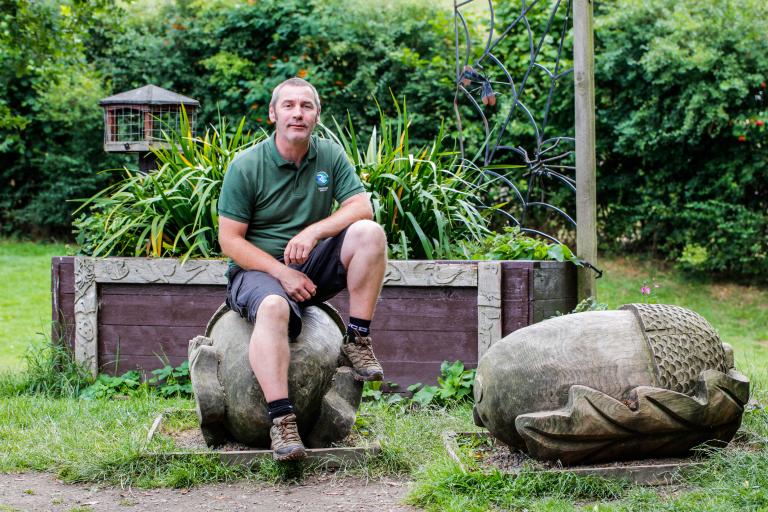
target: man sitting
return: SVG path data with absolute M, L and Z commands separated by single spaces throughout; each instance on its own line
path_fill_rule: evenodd
M 370 326 L 386 267 L 386 237 L 380 226 L 373 221 L 372 207 L 363 186 L 341 147 L 330 140 L 311 135 L 319 119 L 321 105 L 316 89 L 304 79 L 292 78 L 274 88 L 269 108 L 269 117 L 276 127 L 271 137 L 237 155 L 226 172 L 219 202 L 219 242 L 224 253 L 231 258 L 228 275 L 227 304 L 254 325 L 249 347 L 249 361 L 266 399 L 273 426 L 270 431 L 274 459 L 293 460 L 305 457 L 305 449 L 299 436 L 293 407 L 288 396 L 289 340 L 300 334 L 302 308 L 313 303 L 327 300 L 346 287 L 350 293 L 350 319 L 342 350 L 351 361 L 359 380 L 382 380 L 383 371 L 371 348 Z M 331 214 L 334 199 L 341 205 Z

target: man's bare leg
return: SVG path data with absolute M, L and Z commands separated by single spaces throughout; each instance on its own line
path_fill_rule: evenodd
M 340 255 L 343 264 L 347 271 L 347 286 L 350 298 L 350 316 L 365 319 L 372 319 L 375 310 L 376 302 L 380 293 L 387 262 L 387 255 L 386 236 L 382 228 L 374 222 L 366 220 L 354 222 L 349 228 L 344 239 Z
M 296 420 L 288 401 L 288 371 L 290 360 L 290 351 L 288 343 L 288 326 L 290 315 L 289 305 L 283 297 L 276 295 L 269 295 L 263 299 L 258 309 L 249 346 L 249 361 L 258 382 L 270 407 L 270 415 L 273 425 L 269 431 L 272 443 L 273 457 L 278 460 L 293 460 L 306 457 L 306 452 L 299 436 Z M 282 401 L 283 405 L 275 405 L 275 401 Z
M 279 295 L 269 295 L 263 299 L 258 309 L 249 346 L 249 361 L 267 402 L 270 402 L 288 397 L 288 370 L 290 359 L 290 352 L 288 342 L 288 326 L 290 311 L 287 301 Z
M 373 222 L 364 220 L 353 223 L 348 229 L 341 250 L 341 259 L 347 271 L 347 286 L 350 297 L 350 322 L 342 351 L 351 361 L 357 380 L 383 380 L 383 369 L 374 354 L 368 328 L 372 319 L 386 268 L 386 237 L 380 226 Z

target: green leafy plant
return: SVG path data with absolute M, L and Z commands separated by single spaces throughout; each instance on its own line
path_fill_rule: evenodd
M 141 374 L 136 370 L 132 370 L 119 376 L 112 376 L 105 374 L 100 374 L 95 382 L 81 392 L 80 397 L 87 400 L 94 399 L 109 399 L 119 397 L 131 397 L 139 395 L 147 395 L 149 391 L 147 383 L 142 381 Z
M 486 260 L 552 260 L 561 262 L 568 261 L 581 266 L 580 262 L 566 245 L 552 242 L 548 243 L 541 240 L 524 235 L 518 227 L 505 227 L 503 233 L 491 234 L 478 241 L 460 242 L 454 245 L 449 257 L 459 259 Z
M 176 367 L 167 364 L 162 368 L 154 370 L 150 373 L 154 376 L 147 381 L 150 385 L 154 386 L 154 390 L 162 396 L 167 398 L 172 397 L 177 397 L 192 398 L 192 387 L 189 369 L 189 363 L 186 359 L 182 364 Z
M 397 385 L 396 383 L 380 381 L 367 381 L 364 383 L 362 395 L 363 400 L 372 401 L 382 403 L 387 405 L 391 405 L 402 402 L 404 398 L 402 395 L 396 392 Z M 382 389 L 385 387 L 389 388 L 390 392 L 386 392 Z
M 476 371 L 475 369 L 466 369 L 461 361 L 451 363 L 444 361 L 441 365 L 441 372 L 437 386 L 425 385 L 419 383 L 409 386 L 408 390 L 413 393 L 411 402 L 423 407 L 430 405 L 447 405 L 472 400 L 472 388 Z
M 379 126 L 373 128 L 367 143 L 359 139 L 350 117 L 345 129 L 336 124 L 336 134 L 327 132 L 344 147 L 348 156 L 357 169 L 373 203 L 375 219 L 384 229 L 387 234 L 391 256 L 400 259 L 444 259 L 451 253 L 453 243 L 458 240 L 478 241 L 490 233 L 487 220 L 488 211 L 482 211 L 478 203 L 483 191 L 480 169 L 468 162 L 459 159 L 456 152 L 444 150 L 441 146 L 445 136 L 442 128 L 430 146 L 422 147 L 411 147 L 409 129 L 411 123 L 405 100 L 400 104 L 393 98 L 397 114 L 397 118 L 389 119 L 380 108 Z
M 764 96 L 768 79 L 768 40 L 756 20 L 768 18 L 768 3 L 760 0 L 734 0 L 710 1 L 618 0 L 596 4 L 596 79 L 601 89 L 596 99 L 598 132 L 612 135 L 598 138 L 598 154 L 602 155 L 597 178 L 601 241 L 623 251 L 632 249 L 676 260 L 688 246 L 707 249 L 706 259 L 689 249 L 682 267 L 712 274 L 749 276 L 763 283 L 768 275 L 768 211 L 765 164 L 768 158 Z
M 88 207 L 88 214 L 81 215 L 74 223 L 77 240 L 85 254 L 96 256 L 123 255 L 187 258 L 191 256 L 212 257 L 220 254 L 217 237 L 218 216 L 216 206 L 224 174 L 230 162 L 237 152 L 260 140 L 261 136 L 254 138 L 243 132 L 244 117 L 231 135 L 225 118 L 220 118 L 218 127 L 209 127 L 201 138 L 192 136 L 189 120 L 184 113 L 180 132 L 172 131 L 165 134 L 168 148 L 153 149 L 160 168 L 146 175 L 125 169 L 123 179 L 84 202 L 79 211 Z
M 575 308 L 570 313 L 578 313 L 590 311 L 604 311 L 608 309 L 608 305 L 602 302 L 598 302 L 595 298 L 590 296 L 583 300 L 579 302 Z

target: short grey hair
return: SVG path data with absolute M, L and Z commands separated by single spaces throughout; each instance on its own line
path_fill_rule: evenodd
M 310 88 L 313 94 L 315 106 L 319 112 L 321 108 L 320 98 L 316 89 L 310 82 L 298 77 L 293 77 L 284 81 L 275 87 L 272 93 L 272 97 L 270 103 L 270 107 L 274 108 L 278 99 L 280 90 L 285 86 L 306 87 Z

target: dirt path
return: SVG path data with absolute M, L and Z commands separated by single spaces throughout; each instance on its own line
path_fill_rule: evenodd
M 329 475 L 314 476 L 299 484 L 274 486 L 252 482 L 241 482 L 201 486 L 190 489 L 158 489 L 148 490 L 64 484 L 48 473 L 25 473 L 21 474 L 0 474 L 0 512 L 36 511 L 68 512 L 74 509 L 79 512 L 146 511 L 181 512 L 206 511 L 337 511 L 348 510 L 377 512 L 400 511 L 418 511 L 413 507 L 403 505 L 402 501 L 408 490 L 408 483 L 396 480 L 380 480 L 368 482 L 352 478 L 339 479 Z

